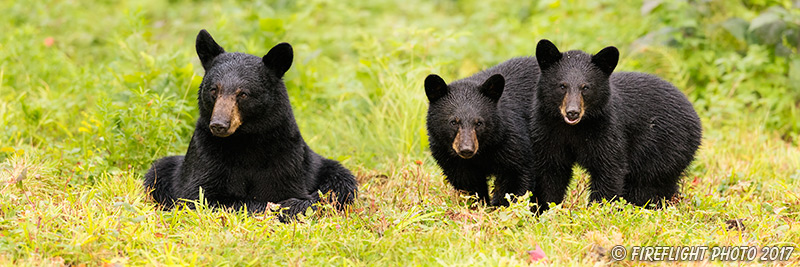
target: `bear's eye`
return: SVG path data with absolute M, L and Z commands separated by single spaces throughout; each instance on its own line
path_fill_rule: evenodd
M 451 124 L 449 125 L 455 126 L 459 123 L 455 120 L 451 120 L 449 123 Z
M 213 87 L 209 89 L 209 93 L 213 95 L 215 95 L 217 91 L 216 87 Z
M 246 93 L 239 93 L 238 96 L 241 99 L 246 99 L 249 95 Z
M 561 84 L 560 83 L 559 88 L 563 90 L 564 89 L 566 89 L 566 85 L 565 84 Z
M 581 88 L 582 91 L 585 91 L 589 89 L 589 86 L 587 85 L 583 85 Z
M 483 122 L 481 121 L 477 121 L 476 123 L 475 121 L 475 126 L 479 127 L 483 125 Z

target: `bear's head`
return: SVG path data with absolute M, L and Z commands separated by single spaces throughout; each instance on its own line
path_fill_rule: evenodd
M 540 78 L 538 83 L 537 96 L 542 109 L 547 113 L 553 116 L 561 116 L 568 125 L 577 125 L 585 116 L 590 117 L 602 113 L 610 95 L 610 89 L 609 78 L 618 63 L 619 55 L 617 48 L 610 46 L 600 50 L 597 54 L 592 55 L 576 50 L 568 51 L 563 53 L 549 40 L 543 39 L 538 44 L 536 50 L 536 57 L 541 70 Z
M 220 46 L 216 42 L 206 30 L 201 30 L 196 39 L 196 50 L 205 71 L 203 79 L 198 92 L 198 100 L 201 119 L 203 123 L 208 122 L 208 129 L 216 137 L 227 137 L 236 133 L 258 132 L 262 127 L 268 127 L 281 118 L 275 114 L 282 114 L 288 106 L 288 97 L 282 77 L 292 64 L 293 56 L 292 47 L 287 43 L 281 43 L 275 46 L 264 56 L 260 58 L 252 55 L 241 53 L 228 53 Z
M 427 125 L 429 137 L 432 146 L 438 145 L 451 147 L 450 152 L 464 159 L 470 159 L 479 153 L 480 144 L 486 147 L 499 137 L 497 131 L 500 121 L 497 111 L 497 105 L 504 90 L 505 80 L 501 74 L 494 74 L 480 84 L 465 80 L 459 80 L 448 85 L 442 78 L 435 74 L 431 74 L 425 80 L 425 91 L 429 101 L 429 106 L 427 118 Z

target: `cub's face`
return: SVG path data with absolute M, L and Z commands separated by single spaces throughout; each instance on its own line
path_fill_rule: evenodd
M 427 120 L 428 134 L 432 145 L 447 146 L 452 154 L 465 159 L 470 159 L 479 153 L 481 144 L 484 144 L 489 133 L 496 122 L 496 107 L 504 87 L 504 78 L 498 74 L 491 77 L 482 84 L 470 84 L 463 82 L 447 85 L 439 76 L 432 74 L 427 77 L 425 83 L 426 93 L 430 102 Z
M 196 45 L 198 55 L 206 72 L 200 87 L 198 98 L 201 116 L 209 121 L 208 130 L 217 137 L 228 137 L 237 132 L 243 132 L 254 131 L 259 125 L 263 125 L 265 120 L 269 120 L 270 108 L 280 101 L 280 94 L 285 93 L 285 87 L 281 79 L 283 75 L 291 65 L 293 54 L 291 46 L 285 43 L 279 44 L 272 48 L 269 53 L 262 58 L 242 53 L 227 53 L 216 43 L 208 32 L 202 30 L 198 35 Z
M 592 110 L 600 108 L 607 102 L 610 92 L 609 78 L 617 63 L 619 54 L 616 48 L 608 47 L 593 55 L 575 50 L 562 53 L 548 40 L 541 40 L 537 46 L 536 57 L 541 69 L 541 73 L 537 92 L 540 102 L 550 114 L 558 114 L 563 118 L 564 122 L 570 125 L 576 125 L 583 119 L 585 114 L 591 114 Z

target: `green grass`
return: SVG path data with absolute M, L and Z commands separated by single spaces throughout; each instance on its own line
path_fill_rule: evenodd
M 260 265 L 528 265 L 528 251 L 540 245 L 553 265 L 638 264 L 630 261 L 612 262 L 607 252 L 613 245 L 722 246 L 800 246 L 800 60 L 795 39 L 800 29 L 800 10 L 789 1 L 666 1 L 651 11 L 643 10 L 641 1 L 470 1 L 336 1 L 316 0 L 240 3 L 233 1 L 0 1 L 0 137 L 0 265 Z M 524 202 L 505 208 L 485 207 L 451 189 L 430 156 L 424 124 L 427 102 L 421 82 L 428 73 L 437 73 L 450 82 L 515 56 L 532 55 L 539 38 L 551 39 L 561 48 L 595 52 L 609 44 L 621 48 L 620 69 L 654 73 L 674 83 L 691 98 L 704 124 L 704 141 L 682 184 L 683 199 L 664 210 L 647 210 L 619 203 L 600 205 L 587 202 L 587 175 L 579 170 L 564 203 L 537 217 L 530 215 Z M 185 152 L 197 116 L 196 91 L 203 73 L 194 50 L 194 36 L 205 27 L 226 50 L 263 55 L 277 42 L 291 42 L 296 59 L 285 78 L 296 117 L 307 142 L 321 154 L 341 161 L 358 175 L 360 196 L 349 212 L 338 212 L 326 207 L 296 223 L 280 224 L 271 215 L 257 216 L 206 209 L 161 211 L 145 195 L 140 181 L 153 159 Z M 778 42 L 769 42 L 754 24 L 779 9 Z M 744 218 L 745 230 L 727 229 L 725 221 Z M 740 32 L 728 22 L 735 18 L 751 24 Z M 796 252 L 785 265 L 800 263 Z

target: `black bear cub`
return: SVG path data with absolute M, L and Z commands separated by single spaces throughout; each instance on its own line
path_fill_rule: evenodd
M 280 218 L 284 221 L 305 210 L 321 200 L 319 193 L 331 193 L 331 202 L 340 207 L 353 202 L 357 189 L 357 184 L 352 174 L 336 161 L 324 158 L 312 151 L 304 141 L 296 124 L 282 77 L 292 64 L 293 50 L 289 44 L 281 43 L 272 48 L 263 58 L 241 53 L 227 53 L 213 39 L 207 31 L 201 30 L 196 39 L 196 50 L 206 72 L 198 92 L 198 99 L 200 116 L 185 156 L 172 156 L 157 160 L 145 176 L 144 186 L 156 201 L 167 208 L 172 208 L 180 199 L 199 200 L 201 187 L 208 203 L 215 207 L 239 209 L 245 206 L 248 212 L 262 212 L 268 208 L 268 203 L 277 203 L 283 208 L 288 208 Z
M 448 181 L 454 188 L 476 194 L 482 201 L 489 203 L 487 179 L 491 174 L 495 176 L 494 193 L 490 203 L 493 205 L 508 205 L 505 194 L 523 195 L 532 189 L 531 161 L 528 159 L 532 153 L 528 131 L 532 109 L 531 101 L 533 97 L 538 75 L 538 65 L 532 56 L 512 59 L 466 78 L 447 84 L 438 75 L 432 74 L 425 79 L 425 91 L 429 100 L 429 105 L 426 123 L 432 155 L 442 169 Z
M 531 141 L 534 148 L 535 175 L 537 183 L 534 191 L 540 205 L 546 210 L 548 202 L 561 203 L 572 176 L 572 165 L 577 163 L 586 169 L 590 176 L 590 201 L 609 200 L 621 197 L 634 204 L 642 206 L 648 204 L 660 207 L 662 198 L 670 199 L 677 192 L 679 180 L 683 172 L 692 161 L 701 141 L 701 125 L 697 114 L 684 94 L 671 84 L 653 75 L 633 72 L 612 73 L 618 63 L 619 53 L 615 47 L 606 47 L 594 55 L 575 50 L 562 53 L 549 40 L 541 40 L 536 47 L 536 57 L 541 70 L 539 78 L 531 134 Z

